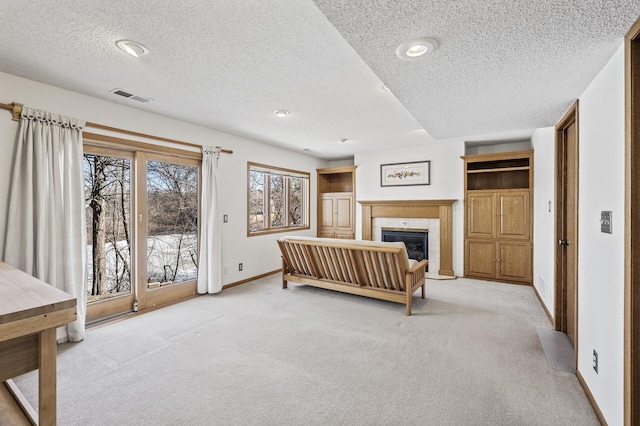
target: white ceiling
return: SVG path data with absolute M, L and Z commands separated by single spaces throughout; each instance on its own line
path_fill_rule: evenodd
M 215 0 L 153 1 L 58 0 L 54 2 L 0 2 L 0 71 L 220 130 L 327 159 L 345 158 L 361 151 L 416 145 L 454 138 L 498 140 L 527 138 L 533 128 L 553 126 L 618 48 L 626 32 L 640 14 L 640 0 L 580 0 L 576 1 L 526 0 L 397 0 L 393 1 L 351 0 Z M 394 52 L 399 43 L 422 35 L 437 39 L 440 47 L 431 55 L 412 62 L 399 59 Z M 114 45 L 118 39 L 134 39 L 148 47 L 151 53 L 137 60 L 125 54 Z M 145 105 L 108 93 L 116 87 L 153 100 Z M 281 107 L 292 112 L 284 119 L 277 118 L 272 111 Z M 101 124 L 118 126 L 105 117 Z M 4 104 L 20 99 L 0 99 Z M 383 82 L 391 91 L 382 90 Z

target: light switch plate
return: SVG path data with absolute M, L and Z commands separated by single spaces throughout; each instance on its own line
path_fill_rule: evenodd
M 603 233 L 607 233 L 612 234 L 612 212 L 610 211 L 601 211 L 601 220 L 600 218 L 601 226 L 601 232 Z

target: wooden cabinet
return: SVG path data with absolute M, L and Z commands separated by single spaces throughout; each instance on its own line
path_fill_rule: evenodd
M 531 281 L 531 267 L 532 247 L 529 242 L 484 240 L 475 240 L 471 239 L 466 241 L 465 248 L 465 276 L 476 278 L 480 278 L 511 282 L 514 281 L 527 283 Z
M 499 241 L 497 244 L 496 256 L 497 254 L 496 263 L 497 267 L 496 274 L 497 279 L 503 281 L 515 281 L 528 283 L 532 283 L 532 244 L 529 242 L 503 241 Z
M 337 168 L 317 169 L 318 177 L 318 223 L 317 233 L 318 237 L 329 238 L 355 239 L 355 165 Z
M 318 221 L 318 237 L 339 238 L 353 239 L 354 231 L 354 214 L 353 197 L 352 193 L 327 193 L 320 194 L 319 201 L 321 214 Z
M 493 238 L 530 240 L 530 225 L 529 221 L 530 211 L 529 201 L 530 195 L 528 191 L 511 191 L 507 192 L 501 191 L 475 191 L 467 193 L 467 238 Z
M 465 276 L 469 277 L 532 284 L 532 213 L 533 151 L 520 151 L 519 152 L 465 156 L 465 196 L 466 202 L 465 217 Z

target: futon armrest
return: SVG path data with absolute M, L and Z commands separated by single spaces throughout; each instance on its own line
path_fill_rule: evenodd
M 426 259 L 423 260 L 417 263 L 413 266 L 407 269 L 407 273 L 413 273 L 418 272 L 420 269 L 424 270 L 425 269 L 427 264 L 428 264 L 428 260 Z

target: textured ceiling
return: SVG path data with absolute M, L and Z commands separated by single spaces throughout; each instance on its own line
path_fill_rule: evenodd
M 421 144 L 462 136 L 486 139 L 523 138 L 535 127 L 553 126 L 574 99 L 578 97 L 618 47 L 625 33 L 640 13 L 640 0 L 579 1 L 437 0 L 432 1 L 310 0 L 225 0 L 146 1 L 60 0 L 53 2 L 0 2 L 0 71 L 232 133 L 328 159 L 344 158 L 360 151 Z M 397 44 L 420 35 L 437 38 L 441 47 L 428 57 L 410 63 L 394 56 Z M 136 60 L 116 49 L 116 39 L 133 39 L 149 47 L 150 54 Z M 145 105 L 108 93 L 116 87 L 153 100 Z M 279 119 L 271 112 L 279 107 L 292 111 L 285 119 Z M 105 117 L 101 123 L 118 126 Z M 383 81 L 392 91 L 382 90 Z M 0 99 L 4 103 L 21 99 Z
M 342 2 L 334 0 L 315 0 L 321 10 L 370 67 L 386 84 L 403 104 L 435 139 L 553 126 L 576 98 L 580 95 L 620 45 L 621 40 L 640 13 L 640 2 L 625 0 L 588 0 L 568 1 L 526 0 L 430 1 L 408 0 L 385 1 L 353 0 Z M 413 61 L 399 60 L 395 55 L 395 49 L 401 42 L 421 36 L 432 37 L 439 41 L 439 47 L 432 55 Z

